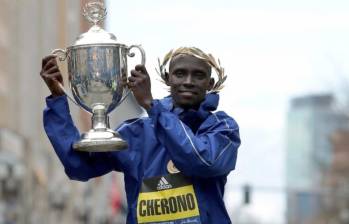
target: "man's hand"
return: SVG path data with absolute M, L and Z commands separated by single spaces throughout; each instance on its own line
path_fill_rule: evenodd
M 56 57 L 55 55 L 51 55 L 44 57 L 42 60 L 42 68 L 40 74 L 40 75 L 43 79 L 51 92 L 52 96 L 57 97 L 55 96 L 60 96 L 64 95 L 64 93 L 59 84 L 63 85 L 63 78 L 61 73 L 57 64 Z
M 141 106 L 147 110 L 151 109 L 151 103 L 153 99 L 151 91 L 151 83 L 150 78 L 146 69 L 144 65 L 136 65 L 134 70 L 131 70 L 131 75 L 128 79 L 128 87 L 130 88 L 134 95 L 137 101 Z

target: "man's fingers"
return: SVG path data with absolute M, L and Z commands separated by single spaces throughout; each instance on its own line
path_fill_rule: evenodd
M 132 90 L 135 86 L 135 84 L 133 83 L 128 82 L 127 85 L 128 88 Z
M 57 65 L 55 65 L 51 67 L 44 72 L 48 74 L 56 73 L 60 73 L 59 69 Z
M 136 65 L 134 69 L 130 71 L 131 75 L 128 78 L 127 86 L 135 93 L 134 91 L 139 92 L 138 94 L 140 94 L 140 92 L 142 92 L 148 87 L 146 86 L 150 86 L 149 82 L 150 82 L 149 76 L 144 65 Z
M 131 74 L 134 73 L 136 75 L 148 76 L 148 73 L 145 66 L 140 64 L 138 66 L 137 64 L 133 70 L 131 70 Z
M 131 75 L 128 79 L 129 82 L 134 82 L 138 79 L 136 77 L 132 76 Z
M 141 72 L 136 70 L 131 70 L 131 76 L 129 77 L 141 77 L 145 75 Z
M 56 73 L 49 74 L 43 73 L 42 76 L 46 81 L 57 81 L 61 83 L 63 82 L 62 75 L 61 76 L 60 72 L 56 72 Z
M 131 89 L 135 88 L 136 86 L 137 88 L 138 82 L 139 84 L 138 78 L 131 76 L 128 78 L 127 86 Z
M 42 61 L 42 69 L 46 64 L 47 62 L 54 58 L 56 58 L 56 55 L 51 55 L 53 54 L 49 55 L 43 58 Z
M 143 73 L 147 74 L 147 71 L 145 66 L 141 64 L 139 64 L 135 66 L 135 70 Z
M 42 70 L 43 70 L 45 71 L 54 66 L 58 66 L 57 63 L 56 58 L 51 58 L 50 60 L 46 61 L 46 62 L 42 68 Z
M 56 75 L 55 79 L 61 83 L 63 84 L 63 77 L 60 72 L 59 70 L 56 74 Z

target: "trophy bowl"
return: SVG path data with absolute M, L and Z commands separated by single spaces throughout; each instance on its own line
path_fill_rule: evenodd
M 119 151 L 127 148 L 127 143 L 121 139 L 120 135 L 110 128 L 108 113 L 115 109 L 126 97 L 131 91 L 126 87 L 127 77 L 127 56 L 132 57 L 136 54 L 130 52 L 132 48 L 136 48 L 140 50 L 142 58 L 142 64 L 145 64 L 145 53 L 141 46 L 135 45 L 129 47 L 125 45 L 117 43 L 114 35 L 105 31 L 96 24 L 106 16 L 106 11 L 101 2 L 87 3 L 84 9 L 84 15 L 88 20 L 94 24 L 89 31 L 81 35 L 74 44 L 66 49 L 54 49 L 51 54 L 59 55 L 59 61 L 67 60 L 69 79 L 69 84 L 73 97 L 72 97 L 62 88 L 66 94 L 74 103 L 92 114 L 92 129 L 81 135 L 81 139 L 73 144 L 74 149 L 80 151 L 96 152 L 109 151 Z

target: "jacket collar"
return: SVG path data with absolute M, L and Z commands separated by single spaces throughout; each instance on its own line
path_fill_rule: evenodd
M 210 112 L 216 110 L 218 106 L 219 100 L 219 95 L 215 93 L 208 93 L 210 94 L 206 94 L 206 96 L 204 100 L 200 105 L 199 109 L 197 111 L 193 110 L 185 111 L 188 112 L 196 112 L 198 116 L 202 117 L 203 118 L 207 117 Z M 172 111 L 176 114 L 178 115 L 183 113 L 185 109 L 178 107 L 174 107 L 173 102 L 173 100 L 171 96 L 167 96 L 161 100 L 160 101 L 163 106 L 166 110 Z

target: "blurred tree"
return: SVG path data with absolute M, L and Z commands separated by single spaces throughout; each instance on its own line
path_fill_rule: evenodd
M 338 130 L 331 136 L 332 150 L 333 154 L 332 161 L 330 168 L 324 175 L 322 190 L 322 196 L 321 211 L 319 215 L 308 223 L 320 223 L 349 224 L 349 130 Z

